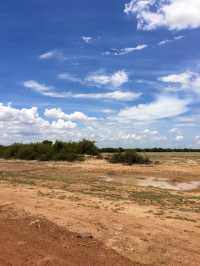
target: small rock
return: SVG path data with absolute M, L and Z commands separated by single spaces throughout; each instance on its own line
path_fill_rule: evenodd
M 85 232 L 81 233 L 79 233 L 77 237 L 83 239 L 93 239 L 93 238 L 92 234 Z
M 18 241 L 17 244 L 18 246 L 22 246 L 26 244 L 26 242 L 24 241 Z
M 33 225 L 37 227 L 38 228 L 40 228 L 40 221 L 39 220 L 35 220 L 33 221 L 28 225 L 32 226 Z

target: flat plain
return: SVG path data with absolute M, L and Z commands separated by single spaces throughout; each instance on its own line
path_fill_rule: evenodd
M 104 160 L 89 158 L 83 162 L 72 163 L 62 162 L 10 161 L 0 160 L 0 220 L 15 213 L 18 220 L 24 225 L 27 217 L 34 217 L 33 224 L 39 224 L 34 234 L 40 233 L 40 223 L 44 224 L 43 219 L 48 223 L 52 223 L 59 228 L 63 228 L 72 234 L 91 235 L 93 240 L 80 244 L 95 250 L 96 240 L 101 246 L 103 254 L 109 251 L 114 260 L 106 264 L 102 261 L 98 262 L 85 261 L 85 265 L 168 265 L 172 266 L 181 265 L 187 266 L 200 265 L 200 153 L 168 153 L 152 153 L 148 154 L 154 163 L 147 165 L 141 165 L 127 166 L 119 164 L 111 164 Z M 55 265 L 55 257 L 50 256 L 49 250 L 45 249 L 42 254 L 39 254 L 38 264 L 28 263 L 24 265 Z M 11 254 L 4 257 L 5 252 L 0 254 L 0 264 L 5 265 L 22 265 L 22 259 L 18 258 L 18 264 L 14 263 Z M 72 259 L 70 264 L 57 263 L 57 265 L 82 265 Z M 27 239 L 17 240 L 23 246 Z M 0 221 L 1 226 L 5 232 L 6 224 Z M 0 242 L 3 241 L 1 233 Z M 11 253 L 15 251 L 10 247 Z M 28 224 L 32 223 L 27 218 Z M 27 250 L 23 247 L 24 253 Z

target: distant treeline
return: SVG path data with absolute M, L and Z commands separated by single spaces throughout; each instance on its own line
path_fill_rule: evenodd
M 5 159 L 16 159 L 27 160 L 56 161 L 67 161 L 84 160 L 84 155 L 88 155 L 97 156 L 101 157 L 101 153 L 110 154 L 117 154 L 113 159 L 113 161 L 118 161 L 118 159 L 128 161 L 137 161 L 139 157 L 135 153 L 142 152 L 200 152 L 200 149 L 173 149 L 155 148 L 141 149 L 137 148 L 135 149 L 113 148 L 98 148 L 94 141 L 84 139 L 78 142 L 68 142 L 58 141 L 54 142 L 46 140 L 42 142 L 36 143 L 25 144 L 17 143 L 7 146 L 0 146 L 0 158 Z M 142 158 L 143 162 L 147 160 L 146 158 Z M 124 160 L 124 156 L 126 157 Z
M 137 152 L 200 152 L 200 149 L 184 148 L 183 149 L 179 148 L 155 148 L 157 147 L 151 148 L 139 148 L 127 149 L 123 148 L 119 147 L 121 148 L 103 148 L 99 149 L 99 152 L 102 153 L 116 153 L 128 151 L 133 151 L 133 150 Z
M 34 143 L 26 144 L 17 143 L 7 146 L 0 146 L 0 158 L 5 159 L 35 160 L 46 161 L 80 161 L 85 159 L 85 155 L 99 156 L 99 158 L 103 158 L 100 153 L 101 153 L 103 149 L 99 149 L 95 144 L 95 142 L 88 140 L 84 139 L 78 142 L 66 142 L 58 141 L 54 142 L 46 140 L 42 142 L 38 143 Z M 105 150 L 112 154 L 103 157 L 112 163 L 119 163 L 131 165 L 137 163 L 145 164 L 146 163 L 150 163 L 148 157 L 141 154 L 132 149 L 127 151 L 123 149 L 119 148 L 112 152 Z
M 46 140 L 40 143 L 21 144 L 19 143 L 13 144 L 9 146 L 0 146 L 0 158 L 7 159 L 35 160 L 48 161 L 54 160 L 55 161 L 68 161 L 83 160 L 85 155 L 98 155 L 99 151 L 95 144 L 95 142 L 83 139 L 82 141 L 78 142 L 67 142 L 57 141 L 54 143 L 50 141 Z

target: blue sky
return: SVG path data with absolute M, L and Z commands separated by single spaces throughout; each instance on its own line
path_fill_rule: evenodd
M 1 5 L 0 18 L 0 30 L 1 34 L 0 51 L 0 104 L 0 121 L 1 143 L 6 144 L 18 141 L 23 142 L 37 141 L 47 139 L 76 140 L 86 138 L 96 140 L 99 146 L 150 147 L 154 146 L 169 147 L 200 147 L 200 114 L 199 110 L 200 94 L 200 51 L 199 47 L 200 37 L 200 0 L 110 0 L 61 1 L 34 0 L 15 2 L 8 0 Z

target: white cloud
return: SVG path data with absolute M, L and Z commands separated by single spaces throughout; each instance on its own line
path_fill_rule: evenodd
M 93 40 L 93 38 L 89 36 L 82 36 L 81 38 L 84 42 L 88 44 L 92 42 Z
M 171 40 L 167 39 L 162 41 L 161 41 L 157 44 L 160 46 L 164 45 L 168 43 L 171 43 L 173 41 Z
M 112 54 L 111 51 L 105 51 L 107 52 L 104 52 L 101 54 L 107 56 Z
M 159 78 L 160 81 L 167 83 L 172 83 L 176 84 L 181 85 L 182 89 L 188 89 L 195 92 L 199 94 L 200 92 L 200 74 L 194 72 L 188 71 L 185 72 L 177 74 L 173 74 Z
M 88 117 L 88 116 L 81 112 L 74 112 L 70 114 L 67 114 L 63 112 L 60 108 L 53 108 L 51 109 L 45 109 L 45 111 L 44 115 L 49 118 L 56 119 L 66 120 L 77 121 L 87 122 L 90 121 L 94 121 L 97 119 L 94 117 Z
M 94 99 L 103 99 L 110 100 L 125 101 L 129 101 L 134 100 L 140 97 L 141 95 L 141 93 L 132 92 L 128 91 L 124 91 L 118 90 L 117 91 L 102 93 L 93 93 L 77 94 L 72 97 L 77 98 Z
M 180 30 L 194 28 L 200 28 L 200 15 L 199 17 L 200 9 L 200 0 L 141 0 L 131 0 L 129 3 L 125 4 L 124 12 L 127 14 L 135 14 L 138 22 L 138 29 L 149 30 L 153 30 L 160 27 L 165 27 L 171 30 Z
M 166 118 L 170 118 L 175 117 L 184 113 L 188 111 L 188 106 L 189 102 L 188 100 L 167 96 L 159 96 L 156 100 L 150 103 L 144 104 L 139 104 L 138 106 L 130 107 L 120 111 L 119 116 L 119 118 L 127 120 L 146 121 L 152 121 Z
M 168 131 L 171 133 L 175 133 L 180 132 L 178 128 L 173 128 Z
M 18 109 L 14 108 L 10 105 L 3 105 L 1 102 L 0 104 L 0 121 L 2 122 L 11 121 L 16 122 L 14 121 L 19 121 L 23 123 L 34 123 L 38 118 L 39 117 L 38 112 L 36 107 L 33 107 L 29 109 L 21 108 L 23 109 Z
M 128 79 L 128 75 L 124 70 L 120 70 L 120 71 L 115 72 L 111 74 L 102 74 L 94 73 L 90 75 L 86 78 L 86 81 L 89 82 L 93 83 L 97 85 L 110 85 L 114 87 L 119 87 L 124 84 L 128 82 L 129 78 Z
M 180 135 L 176 136 L 175 140 L 176 138 L 176 141 L 183 141 L 184 140 L 184 136 Z
M 144 44 L 140 45 L 135 46 L 137 47 L 132 47 L 119 49 L 115 49 L 114 55 L 125 55 L 133 52 L 142 50 L 148 47 L 148 45 Z
M 33 80 L 29 80 L 31 81 L 26 81 L 23 83 L 24 87 L 28 88 L 32 90 L 45 96 L 57 98 L 73 98 L 94 99 L 102 99 L 109 100 L 126 101 L 130 101 L 136 99 L 140 96 L 141 96 L 141 93 L 139 93 L 128 91 L 117 90 L 112 92 L 98 93 L 72 93 L 69 91 L 56 91 L 53 87 L 45 85 Z M 113 84 L 119 82 L 118 83 L 118 84 L 122 83 L 122 76 L 120 82 L 120 75 L 113 76 Z M 119 78 L 119 79 L 117 82 L 117 78 Z
M 7 136 L 6 142 L 22 141 L 27 140 L 30 138 L 31 140 L 37 137 L 45 138 L 53 134 L 58 135 L 62 133 L 67 129 L 73 129 L 77 126 L 74 122 L 70 121 L 55 120 L 51 122 L 45 119 L 40 116 L 37 107 L 28 108 L 24 108 L 18 109 L 10 105 L 5 105 L 1 103 L 0 106 L 0 132 L 2 136 L 5 135 Z
M 156 130 L 145 129 L 144 132 L 144 134 L 150 135 L 154 136 L 152 135 L 157 135 L 160 133 Z
M 85 83 L 83 82 L 85 81 L 80 78 L 69 73 L 62 73 L 58 75 L 58 78 L 62 80 L 66 80 L 72 82 Z
M 73 122 L 69 121 L 65 121 L 61 119 L 56 120 L 58 121 L 53 121 L 51 125 L 52 128 L 55 129 L 63 129 L 61 130 L 66 129 L 74 129 L 76 126 L 77 125 Z
M 115 113 L 116 112 L 112 109 L 108 109 L 110 108 L 101 110 L 102 113 L 109 114 Z
M 129 81 L 129 78 L 127 72 L 123 70 L 120 70 L 110 74 L 104 73 L 95 72 L 90 74 L 84 78 L 80 78 L 76 76 L 69 73 L 62 73 L 58 75 L 58 77 L 59 79 L 66 80 L 71 82 L 75 82 L 79 83 L 83 85 L 94 86 L 104 86 L 108 85 L 114 87 L 119 87 Z
M 191 72 L 187 71 L 179 74 L 174 74 L 166 76 L 160 78 L 161 81 L 168 83 L 179 83 L 185 86 L 186 86 L 190 83 L 191 77 L 192 79 L 193 73 Z
M 184 38 L 184 36 L 176 36 L 172 39 L 167 39 L 159 42 L 158 45 L 161 46 L 165 45 L 172 42 L 180 40 Z
M 191 115 L 183 116 L 182 116 L 176 119 L 178 123 L 182 125 L 187 126 L 199 125 L 200 123 L 200 115 L 198 114 L 189 114 Z
M 28 88 L 45 96 L 56 98 L 67 98 L 71 96 L 71 93 L 69 92 L 57 92 L 53 87 L 45 85 L 33 80 L 23 81 L 23 86 L 26 88 Z
M 194 139 L 196 144 L 199 145 L 200 145 L 200 136 L 195 136 L 195 138 Z
M 62 109 L 58 108 L 46 109 L 43 114 L 37 107 L 25 108 L 16 108 L 11 105 L 0 104 L 0 124 L 1 144 L 7 144 L 15 142 L 31 142 L 40 141 L 46 139 L 54 140 L 58 139 L 66 141 L 74 141 L 86 138 L 96 140 L 98 145 L 109 146 L 124 146 L 128 147 L 132 146 L 139 147 L 170 146 L 176 147 L 178 140 L 182 146 L 188 138 L 191 139 L 191 145 L 196 146 L 200 140 L 199 135 L 195 134 L 197 131 L 192 133 L 188 132 L 181 128 L 181 132 L 175 131 L 174 134 L 169 134 L 170 125 L 172 127 L 176 121 L 171 119 L 168 121 L 154 121 L 154 123 L 150 123 L 146 120 L 143 122 L 139 122 L 132 120 L 128 120 L 124 117 L 120 120 L 115 120 L 116 116 L 112 114 L 113 118 L 103 116 L 95 120 L 91 119 L 87 115 L 80 112 L 65 113 Z M 183 140 L 180 136 L 184 136 Z
M 175 35 L 174 40 L 180 40 L 185 38 L 185 36 L 181 35 L 180 36 L 176 36 Z
M 53 50 L 46 52 L 40 55 L 39 58 L 39 59 L 43 60 L 56 59 L 61 60 L 65 60 L 65 56 L 64 56 L 63 52 L 62 52 L 58 50 Z

